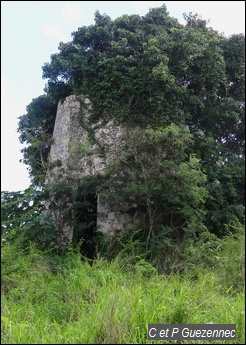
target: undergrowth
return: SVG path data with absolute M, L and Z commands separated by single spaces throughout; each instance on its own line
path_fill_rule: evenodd
M 99 256 L 93 260 L 82 258 L 80 254 L 71 249 L 63 258 L 47 252 L 41 252 L 32 244 L 25 250 L 20 248 L 17 243 L 2 245 L 2 300 L 2 344 L 115 344 L 180 343 L 176 341 L 149 341 L 147 335 L 148 324 L 236 324 L 237 337 L 235 341 L 222 341 L 216 343 L 245 344 L 244 325 L 244 286 L 242 242 L 237 239 L 229 238 L 220 243 L 220 257 L 213 259 L 218 263 L 213 266 L 202 266 L 198 260 L 196 266 L 191 256 L 189 269 L 182 273 L 160 274 L 156 268 L 144 259 L 136 257 L 134 263 L 129 264 L 125 255 L 118 255 L 111 261 Z M 211 341 L 185 341 L 181 343 L 211 343 Z M 233 261 L 235 254 L 241 251 L 241 257 Z

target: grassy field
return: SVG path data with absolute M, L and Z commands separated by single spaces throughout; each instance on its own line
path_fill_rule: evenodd
M 2 297 L 1 301 L 2 309 L 2 344 L 113 344 L 194 343 L 245 344 L 245 324 L 244 313 L 245 307 L 244 288 L 234 285 L 234 279 L 229 272 L 225 274 L 227 268 L 214 270 L 197 268 L 194 274 L 185 274 L 181 276 L 177 274 L 166 275 L 158 274 L 154 268 L 144 260 L 139 260 L 134 266 L 129 266 L 126 260 L 117 258 L 110 262 L 100 257 L 93 261 L 81 260 L 80 255 L 71 251 L 62 258 L 40 252 L 32 245 L 27 254 L 14 245 L 4 245 L 2 249 Z M 149 341 L 147 335 L 148 324 L 162 324 L 236 324 L 237 339 L 232 341 Z M 238 267 L 238 272 L 233 271 L 233 276 L 242 274 L 242 266 Z

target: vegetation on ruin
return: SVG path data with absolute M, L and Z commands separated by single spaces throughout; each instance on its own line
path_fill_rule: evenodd
M 125 15 L 114 20 L 105 14 L 95 13 L 95 24 L 87 27 L 83 26 L 73 33 L 71 42 L 59 44 L 59 52 L 51 56 L 51 61 L 43 65 L 43 76 L 47 81 L 44 94 L 36 98 L 28 105 L 26 114 L 20 116 L 19 127 L 20 141 L 29 145 L 23 149 L 24 162 L 29 165 L 33 186 L 43 187 L 48 165 L 48 160 L 58 101 L 72 94 L 83 94 L 88 96 L 93 105 L 90 120 L 91 124 L 101 120 L 105 121 L 112 119 L 132 129 L 149 130 L 156 131 L 157 146 L 165 147 L 164 139 L 172 151 L 167 160 L 167 164 L 177 170 L 188 164 L 191 157 L 196 157 L 200 165 L 200 170 L 207 178 L 200 187 L 206 189 L 207 195 L 204 205 L 197 205 L 197 209 L 201 208 L 205 215 L 199 220 L 212 233 L 222 236 L 232 232 L 235 224 L 244 222 L 244 145 L 245 137 L 244 104 L 244 84 L 245 35 L 233 35 L 227 38 L 207 26 L 206 21 L 193 14 L 185 15 L 186 25 L 180 25 L 176 19 L 170 17 L 165 5 L 159 8 L 152 8 L 145 16 Z M 160 213 L 173 207 L 171 200 L 176 200 L 177 183 L 173 179 L 171 188 L 167 191 Z M 179 143 L 173 143 L 171 138 L 157 136 L 159 132 L 171 127 L 173 137 L 185 127 L 187 131 L 187 138 L 181 137 Z M 188 207 L 190 203 L 189 196 L 182 195 L 182 202 Z M 180 160 L 174 159 L 180 152 L 180 146 L 184 146 Z M 190 179 L 190 188 L 195 187 L 196 179 Z M 156 170 L 159 163 L 159 158 L 154 162 Z M 184 168 L 184 180 L 189 173 Z M 148 150 L 148 145 L 142 148 L 143 153 Z M 170 225 L 163 220 L 163 227 Z M 192 143 L 187 141 L 188 135 Z M 189 217 L 184 221 L 189 222 Z
M 1 191 L 2 271 L 2 343 L 147 343 L 147 324 L 152 323 L 212 323 L 237 324 L 237 344 L 245 344 L 244 327 L 244 277 L 245 155 L 245 38 L 242 34 L 225 37 L 211 28 L 195 14 L 184 15 L 187 25 L 182 25 L 169 15 L 165 5 L 150 10 L 145 16 L 125 15 L 114 20 L 105 14 L 95 13 L 95 25 L 81 27 L 73 33 L 71 42 L 59 43 L 59 52 L 52 55 L 50 61 L 43 65 L 43 77 L 47 82 L 44 93 L 33 100 L 26 108 L 26 113 L 20 116 L 18 130 L 21 143 L 26 144 L 23 150 L 23 162 L 28 165 L 32 183 L 28 190 L 17 192 Z M 67 179 L 44 184 L 50 166 L 49 156 L 58 102 L 73 94 L 87 96 L 92 103 L 92 111 L 86 127 L 88 135 L 82 149 L 87 152 L 93 137 L 92 125 L 113 120 L 124 128 L 131 151 L 127 151 L 101 175 L 87 176 L 81 180 Z M 129 232 L 109 240 L 96 230 L 96 197 L 99 192 L 102 199 L 110 194 L 111 209 L 116 211 L 125 203 L 133 205 L 132 211 L 142 213 L 142 221 Z M 53 220 L 44 213 L 47 200 L 62 214 L 69 207 L 72 217 L 66 222 L 75 229 L 73 241 L 62 256 L 57 239 L 59 235 Z

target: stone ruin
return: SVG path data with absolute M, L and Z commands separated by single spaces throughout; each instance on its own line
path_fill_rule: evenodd
M 88 121 L 91 109 L 91 104 L 89 99 L 84 96 L 79 96 L 71 95 L 59 102 L 58 106 L 53 135 L 54 141 L 50 151 L 50 163 L 55 166 L 47 175 L 46 183 L 62 180 L 75 179 L 82 179 L 86 176 L 91 176 L 104 173 L 106 167 L 117 159 L 124 149 L 124 138 L 121 127 L 117 125 L 111 120 L 104 124 L 102 122 L 92 125 Z M 101 202 L 99 194 L 97 197 L 97 230 L 108 236 L 130 229 L 137 223 L 136 215 L 127 212 L 127 207 L 120 211 L 114 212 L 105 201 Z M 55 224 L 59 231 L 62 243 L 70 243 L 73 237 L 73 229 L 66 224 L 69 217 L 69 199 L 68 201 L 68 212 L 60 216 L 59 209 L 51 211 L 51 215 L 55 220 Z M 88 131 L 85 129 L 89 126 L 93 129 L 96 142 L 92 144 L 88 136 Z M 59 160 L 59 166 L 55 165 Z M 103 148 L 103 154 L 100 148 Z

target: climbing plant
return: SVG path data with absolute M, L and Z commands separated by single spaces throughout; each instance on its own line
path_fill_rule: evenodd
M 28 105 L 26 114 L 21 116 L 18 129 L 21 142 L 28 145 L 23 149 L 24 162 L 29 165 L 33 184 L 43 187 L 44 183 L 43 167 L 48 160 L 58 101 L 71 94 L 83 94 L 89 98 L 92 105 L 89 125 L 95 124 L 101 119 L 104 123 L 111 119 L 124 126 L 161 131 L 171 127 L 181 133 L 183 128 L 188 128 L 193 139 L 192 144 L 187 147 L 187 157 L 198 160 L 199 167 L 192 170 L 188 158 L 178 161 L 175 155 L 170 158 L 167 171 L 171 171 L 172 164 L 176 175 L 169 189 L 171 200 L 176 200 L 176 192 L 174 181 L 181 180 L 181 173 L 188 186 L 201 172 L 207 176 L 204 187 L 208 194 L 204 206 L 204 223 L 210 231 L 221 236 L 234 229 L 227 226 L 233 222 L 244 223 L 244 199 L 245 125 L 244 114 L 245 104 L 244 93 L 245 77 L 245 35 L 233 35 L 227 38 L 208 26 L 206 21 L 191 13 L 183 15 L 186 22 L 184 26 L 170 16 L 165 5 L 157 8 L 151 8 L 145 16 L 133 15 L 124 15 L 113 20 L 106 14 L 95 13 L 95 24 L 88 26 L 82 26 L 72 33 L 72 40 L 66 43 L 60 42 L 57 53 L 51 55 L 51 60 L 43 64 L 43 77 L 48 80 L 43 95 L 38 97 Z M 188 210 L 189 198 L 183 201 L 183 210 Z M 171 149 L 179 154 L 179 146 L 173 145 Z M 166 181 L 168 186 L 169 179 L 166 174 Z M 141 161 L 141 152 L 137 155 Z

